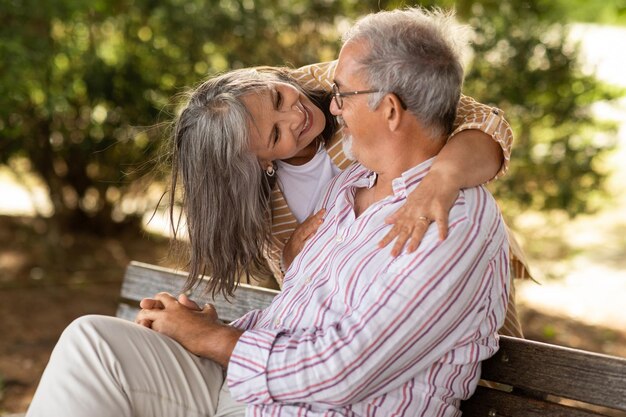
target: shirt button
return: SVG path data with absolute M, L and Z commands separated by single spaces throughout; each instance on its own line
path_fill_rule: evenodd
M 274 323 L 276 327 L 280 327 L 281 323 L 281 320 L 278 318 L 276 318 L 274 322 Z
M 309 284 L 312 280 L 311 276 L 307 276 L 305 279 L 305 284 Z
M 344 241 L 344 237 L 341 235 L 337 235 L 336 239 L 337 240 L 335 241 L 340 243 Z

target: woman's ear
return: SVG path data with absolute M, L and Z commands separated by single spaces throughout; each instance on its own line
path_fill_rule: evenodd
M 261 168 L 268 176 L 272 176 L 275 174 L 275 170 L 273 161 L 266 160 L 262 159 L 259 159 L 259 164 Z
M 264 159 L 258 158 L 257 158 L 259 165 L 263 170 L 267 169 L 268 167 L 273 165 L 272 161 Z

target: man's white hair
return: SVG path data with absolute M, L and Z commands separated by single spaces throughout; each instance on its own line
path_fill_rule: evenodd
M 411 112 L 427 127 L 431 129 L 433 138 L 439 138 L 451 132 L 461 91 L 464 73 L 462 56 L 466 49 L 467 41 L 471 32 L 468 26 L 458 24 L 453 11 L 444 11 L 438 8 L 429 10 L 419 7 L 414 7 L 370 14 L 358 20 L 352 28 L 343 35 L 344 44 L 351 42 L 366 42 L 369 48 L 369 55 L 358 58 L 371 88 L 382 90 L 370 97 L 370 106 L 376 108 L 384 96 L 389 93 L 395 93 Z

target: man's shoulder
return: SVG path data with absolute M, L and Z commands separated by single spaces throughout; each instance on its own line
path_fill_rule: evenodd
M 492 234 L 499 233 L 504 230 L 504 224 L 499 207 L 495 199 L 489 190 L 483 186 L 477 186 L 464 189 L 460 192 L 455 205 L 452 210 L 457 210 L 457 215 L 466 218 L 469 223 L 475 225 L 484 234 Z M 451 213 L 451 221 L 454 216 Z

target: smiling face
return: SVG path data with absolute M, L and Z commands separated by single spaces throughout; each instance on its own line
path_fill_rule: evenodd
M 304 93 L 291 84 L 280 82 L 271 82 L 268 89 L 245 95 L 242 100 L 250 114 L 249 129 L 251 140 L 251 151 L 255 153 L 263 166 L 274 160 L 284 160 L 308 154 L 307 148 L 314 145 L 314 140 L 323 132 L 326 122 L 324 114 Z
M 354 159 L 371 169 L 376 169 L 375 161 L 380 159 L 380 155 L 385 123 L 383 111 L 380 106 L 375 109 L 371 109 L 368 104 L 369 93 L 343 97 L 341 110 L 337 105 L 336 99 L 332 100 L 330 110 L 333 115 L 339 116 L 340 124 L 343 128 L 344 137 L 348 137 L 344 149 L 348 151 Z M 361 41 L 352 41 L 345 44 L 340 53 L 334 80 L 340 92 L 350 92 L 375 89 L 375 87 L 369 85 L 364 74 L 362 65 L 358 62 L 357 58 L 368 54 L 368 45 Z

